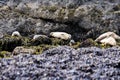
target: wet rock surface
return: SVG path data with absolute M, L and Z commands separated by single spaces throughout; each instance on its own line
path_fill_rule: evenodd
M 36 80 L 40 79 L 55 80 L 70 80 L 68 79 L 74 80 L 78 80 L 82 79 L 91 80 L 95 79 L 100 80 L 105 80 L 112 79 L 119 80 L 120 78 L 120 48 L 118 47 L 113 47 L 105 49 L 95 48 L 97 47 L 80 48 L 76 50 L 67 46 L 59 46 L 59 47 L 51 49 L 48 50 L 39 55 L 25 54 L 20 54 L 12 58 L 4 59 L 6 58 L 0 59 L 0 79 L 3 80 L 5 79 L 14 80 L 18 79 L 23 80 L 36 79 Z
M 16 30 L 20 32 L 23 36 L 30 36 L 31 35 L 41 33 L 39 34 L 44 34 L 48 35 L 50 32 L 55 31 L 63 31 L 68 33 L 71 34 L 76 41 L 80 40 L 84 40 L 88 38 L 94 38 L 94 39 L 100 35 L 101 34 L 108 31 L 113 31 L 117 33 L 118 34 L 120 34 L 120 25 L 120 16 L 119 18 L 120 12 L 120 4 L 119 0 L 109 0 L 105 1 L 97 0 L 67 0 L 63 1 L 59 0 L 28 0 L 30 1 L 24 0 L 4 0 L 0 2 L 2 4 L 0 8 L 0 23 L 1 29 L 0 27 L 0 32 L 9 34 L 14 31 Z
M 120 47 L 115 47 L 107 48 L 110 45 L 103 45 L 95 42 L 94 40 L 101 34 L 105 32 L 110 31 L 114 32 L 120 36 L 120 0 L 1 0 L 0 3 L 0 80 L 40 80 L 38 79 L 47 80 L 78 80 L 82 79 L 87 80 L 120 80 Z M 72 35 L 72 39 L 75 40 L 75 44 L 70 46 L 71 47 L 65 46 L 60 45 L 70 45 L 69 40 L 67 41 L 56 38 L 41 38 L 36 40 L 32 40 L 33 36 L 38 34 L 39 35 L 44 35 L 49 36 L 50 32 L 55 32 L 57 31 L 62 32 L 66 32 Z M 21 38 L 17 37 L 11 37 L 10 35 L 15 31 L 19 31 L 22 37 Z M 17 47 L 22 45 L 24 51 L 16 50 L 16 56 L 12 55 L 16 46 Z M 28 54 L 26 53 L 33 53 L 29 49 L 35 50 L 34 54 L 38 54 L 40 55 Z M 117 44 L 120 45 L 120 40 Z M 101 48 L 106 48 L 108 49 L 99 49 Z M 92 47 L 96 45 L 98 47 Z M 86 46 L 88 48 L 82 48 Z M 6 37 L 7 34 L 9 37 Z M 60 46 L 56 48 L 56 46 Z

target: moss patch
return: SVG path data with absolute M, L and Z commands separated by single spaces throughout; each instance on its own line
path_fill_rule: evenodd
M 80 47 L 87 47 L 98 46 L 98 42 L 97 44 L 93 39 L 89 38 L 89 39 L 84 40 L 86 41 L 81 42 Z
M 22 37 L 22 45 L 25 46 L 30 46 L 31 44 L 31 39 L 27 37 Z
M 0 58 L 6 58 L 11 56 L 11 53 L 7 51 L 1 51 L 0 54 Z
M 79 48 L 81 43 L 79 42 L 74 42 L 76 43 L 70 46 L 75 49 Z
M 49 49 L 52 48 L 57 47 L 53 45 L 40 45 L 38 46 L 30 46 L 30 48 L 34 49 L 36 51 L 35 54 L 40 54 L 44 51 Z
M 70 40 L 64 40 L 56 38 L 51 38 L 52 42 L 52 45 L 65 45 L 69 44 Z
M 35 46 L 43 44 L 45 45 L 46 44 L 50 45 L 51 43 L 52 45 L 52 42 L 50 38 L 46 37 L 41 37 L 35 40 L 32 40 L 31 43 L 31 45 Z
M 4 37 L 3 39 L 0 39 L 0 46 L 1 50 L 10 51 L 10 52 L 17 46 L 21 46 L 22 45 L 22 41 L 21 38 L 17 37 L 6 36 L 8 37 Z

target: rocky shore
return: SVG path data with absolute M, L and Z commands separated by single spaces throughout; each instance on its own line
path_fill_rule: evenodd
M 61 46 L 51 49 L 48 50 L 44 52 L 40 55 L 24 54 L 20 54 L 11 58 L 5 59 L 0 59 L 0 79 L 3 80 L 31 80 L 29 79 L 36 80 L 81 80 L 79 79 L 88 80 L 110 80 L 108 79 L 119 80 L 120 78 L 120 47 L 113 47 L 106 49 L 101 49 L 96 47 L 80 48 L 79 48 L 76 50 L 70 47 L 66 46 Z
M 15 30 L 20 32 L 24 36 L 29 36 L 36 34 L 44 34 L 48 35 L 51 31 L 63 31 L 71 34 L 74 39 L 74 40 L 78 41 L 79 40 L 84 40 L 88 38 L 92 38 L 94 39 L 100 35 L 101 34 L 107 31 L 111 31 L 115 32 L 120 35 L 119 31 L 120 29 L 120 16 L 119 18 L 120 10 L 120 4 L 119 0 L 109 0 L 105 1 L 97 0 L 67 0 L 63 1 L 59 0 L 28 0 L 30 1 L 24 0 L 4 0 L 0 2 L 1 6 L 0 7 L 0 32 L 2 32 L 4 34 L 10 34 Z
M 0 80 L 40 80 L 38 79 L 45 80 L 78 80 L 82 79 L 89 80 L 120 80 L 120 40 L 117 41 L 117 46 L 104 45 L 95 41 L 96 38 L 102 33 L 110 31 L 114 32 L 118 35 L 120 35 L 120 0 L 1 0 L 0 3 Z M 61 32 L 65 32 L 71 35 L 71 39 L 75 41 L 75 44 L 70 44 L 70 40 L 64 40 L 56 38 L 50 37 L 50 33 L 55 31 Z M 22 37 L 11 36 L 14 31 L 19 31 Z M 33 40 L 34 35 L 44 35 L 48 37 L 42 37 L 36 40 Z

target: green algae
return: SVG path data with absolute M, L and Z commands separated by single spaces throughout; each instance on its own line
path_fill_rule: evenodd
M 6 51 L 1 51 L 0 54 L 0 58 L 6 58 L 12 56 L 10 52 Z

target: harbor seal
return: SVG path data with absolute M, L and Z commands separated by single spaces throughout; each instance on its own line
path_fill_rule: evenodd
M 35 40 L 39 38 L 49 38 L 45 35 L 34 35 L 33 38 L 33 40 Z
M 21 37 L 20 33 L 18 31 L 14 31 L 12 34 L 12 36 L 14 36 Z
M 113 37 L 115 39 L 120 39 L 120 35 L 119 37 L 116 33 L 112 32 L 107 32 L 102 34 L 94 41 L 98 42 L 105 38 L 109 37 Z
M 116 33 L 112 32 L 108 32 L 104 33 L 98 37 L 95 41 L 97 42 L 101 42 L 101 43 L 105 44 L 114 45 L 112 46 L 116 45 L 116 39 L 120 39 L 120 38 Z
M 112 37 L 107 37 L 103 39 L 100 41 L 100 42 L 106 45 L 107 44 L 114 46 L 116 45 L 116 40 Z
M 67 40 L 71 39 L 71 35 L 65 32 L 52 32 L 51 31 L 50 36 L 57 38 L 64 39 L 62 40 Z

